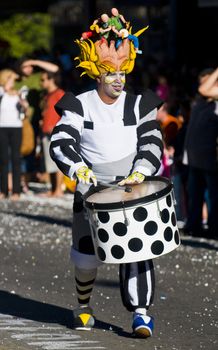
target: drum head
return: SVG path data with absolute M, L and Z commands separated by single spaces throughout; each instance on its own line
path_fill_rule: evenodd
M 129 207 L 133 206 L 138 203 L 147 203 L 162 197 L 166 195 L 171 191 L 172 185 L 167 178 L 159 177 L 147 177 L 145 182 L 141 183 L 142 184 L 124 186 L 120 186 L 120 188 L 109 188 L 102 186 L 98 186 L 94 188 L 90 189 L 84 197 L 85 201 L 85 205 L 89 208 L 104 209 L 115 209 L 123 207 L 121 206 Z M 124 191 L 126 187 L 130 188 L 131 192 Z

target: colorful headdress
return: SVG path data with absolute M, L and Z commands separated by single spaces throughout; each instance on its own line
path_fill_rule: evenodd
M 132 29 L 129 22 L 126 22 L 123 16 L 119 14 L 117 9 L 113 8 L 111 11 L 113 16 L 110 18 L 105 14 L 101 15 L 100 19 L 94 21 L 90 27 L 90 31 L 82 33 L 81 39 L 75 41 L 78 45 L 80 49 L 80 55 L 74 59 L 79 61 L 78 67 L 83 69 L 81 76 L 85 74 L 94 79 L 107 72 L 124 71 L 127 75 L 133 70 L 137 53 L 139 52 L 138 47 L 138 36 L 142 34 L 149 26 L 143 28 L 134 34 L 131 33 Z

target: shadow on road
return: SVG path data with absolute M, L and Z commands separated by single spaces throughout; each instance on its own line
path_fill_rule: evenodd
M 191 246 L 193 248 L 198 248 L 202 249 L 213 250 L 218 251 L 218 246 L 217 246 L 211 242 L 212 243 L 203 241 L 196 240 L 185 238 L 186 239 L 181 239 L 181 244 L 185 246 Z
M 0 313 L 31 320 L 41 322 L 51 323 L 55 323 L 71 328 L 72 326 L 72 311 L 68 309 L 54 305 L 45 303 L 27 298 L 1 290 L 0 293 Z
M 44 215 L 34 215 L 25 213 L 17 212 L 13 212 L 13 215 L 17 217 L 25 218 L 31 220 L 37 221 L 49 224 L 54 224 L 62 226 L 71 228 L 72 226 L 72 224 L 70 220 L 68 220 L 60 219 L 56 217 L 52 217 Z M 7 214 L 11 214 L 11 212 L 7 211 L 1 211 L 1 213 Z
M 10 292 L 0 290 L 0 313 L 3 314 L 13 316 L 19 318 L 26 319 L 38 322 L 62 325 L 70 329 L 73 327 L 72 310 L 67 309 L 59 306 L 53 305 L 30 299 L 14 294 L 8 293 Z M 133 337 L 130 333 L 123 331 L 123 329 L 114 325 L 100 320 L 96 320 L 95 329 L 100 329 L 112 332 L 120 336 L 125 337 Z
M 98 278 L 97 280 L 96 278 L 95 285 L 102 286 L 106 288 L 120 288 L 120 286 L 119 281 L 115 280 L 111 280 L 101 279 Z

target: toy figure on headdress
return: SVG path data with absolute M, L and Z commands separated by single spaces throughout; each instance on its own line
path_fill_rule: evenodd
M 101 38 L 102 42 L 103 41 L 109 38 L 109 32 L 110 32 L 112 28 L 110 23 L 110 19 L 107 14 L 102 14 L 100 18 L 101 18 L 100 26 L 99 30 L 99 34 Z
M 99 20 L 98 19 L 94 20 L 94 21 L 90 27 L 90 30 L 82 33 L 81 36 L 80 40 L 83 41 L 83 40 L 87 40 L 93 36 L 95 36 L 97 32 L 98 34 L 99 32 L 99 28 L 97 24 Z
M 132 35 L 132 29 L 129 22 L 126 21 L 124 17 L 120 14 L 116 8 L 111 9 L 112 16 L 111 18 L 105 13 L 101 15 L 99 19 L 96 19 L 90 27 L 91 32 L 83 32 L 81 39 L 76 41 L 80 48 L 80 56 L 75 58 L 80 61 L 78 67 L 85 69 L 81 75 L 87 74 L 90 77 L 94 79 L 104 73 L 109 72 L 122 71 L 128 74 L 133 70 L 135 62 L 136 53 L 141 53 L 139 46 L 138 36 L 142 34 L 149 26 L 144 27 L 136 33 Z
M 111 21 L 112 31 L 114 28 L 119 31 L 123 28 L 127 28 L 127 30 L 129 26 L 129 22 L 126 21 L 123 15 L 119 14 L 119 12 L 117 8 L 112 8 L 111 11 L 112 16 L 111 17 Z
M 122 42 L 122 40 L 123 40 L 127 38 L 131 41 L 133 42 L 134 47 L 137 54 L 142 54 L 142 52 L 143 51 L 139 50 L 139 42 L 138 37 L 139 33 L 137 33 L 134 35 L 130 34 L 127 29 L 121 29 L 118 34 L 119 34 L 119 39 L 117 39 L 116 43 L 116 47 L 117 49 Z M 144 29 L 144 30 L 148 28 L 148 26 Z

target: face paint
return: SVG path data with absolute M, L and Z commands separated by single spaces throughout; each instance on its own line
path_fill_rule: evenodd
M 124 88 L 125 84 L 125 72 L 119 71 L 121 72 L 117 72 L 104 74 L 100 77 L 99 82 L 99 88 L 98 90 L 103 101 L 106 100 L 106 101 L 111 98 L 112 100 L 118 98 L 119 96 L 122 92 Z
M 123 84 L 125 84 L 126 81 L 125 74 L 124 72 L 116 72 L 114 73 L 110 73 L 105 76 L 104 82 L 107 84 L 111 84 L 115 82 L 115 81 L 119 82 L 119 81 Z

